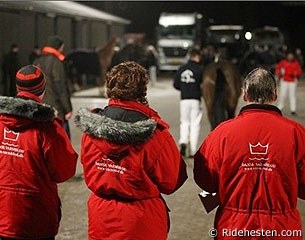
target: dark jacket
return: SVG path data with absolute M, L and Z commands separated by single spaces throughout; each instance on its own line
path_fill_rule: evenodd
M 67 78 L 66 78 L 64 66 L 62 61 L 58 57 L 59 52 L 55 49 L 52 50 L 55 52 L 49 51 L 44 51 L 44 48 L 41 57 L 35 60 L 34 64 L 41 68 L 46 76 L 47 80 L 46 86 L 46 90 L 44 98 L 44 102 L 54 107 L 58 112 L 58 116 L 64 119 L 64 115 L 72 111 L 72 105 L 70 99 L 70 95 Z M 48 47 L 49 50 L 53 48 Z
M 236 230 L 260 231 L 261 229 L 275 231 L 279 234 L 284 230 L 293 231 L 300 231 L 302 227 L 301 217 L 297 208 L 297 198 L 305 199 L 305 130 L 303 126 L 282 116 L 280 111 L 275 106 L 267 105 L 252 104 L 244 107 L 235 119 L 224 122 L 211 132 L 195 155 L 194 172 L 194 179 L 199 186 L 206 191 L 219 193 L 220 204 L 215 219 L 215 227 L 219 233 L 216 239 L 232 239 L 222 234 L 224 230 Z M 282 240 L 287 239 L 287 235 L 275 238 L 261 237 L 257 235 L 245 239 L 275 239 Z M 301 235 L 288 238 L 302 240 Z
M 177 190 L 187 178 L 186 167 L 173 138 L 168 130 L 168 125 L 158 115 L 154 110 L 140 103 L 129 101 L 110 100 L 109 106 L 102 110 L 97 109 L 93 112 L 83 109 L 78 112 L 75 119 L 76 123 L 84 132 L 81 145 L 82 153 L 81 160 L 83 165 L 85 181 L 92 192 L 88 202 L 89 222 L 89 239 L 104 239 L 145 240 L 149 239 L 160 240 L 167 240 L 168 222 L 167 207 L 160 193 L 170 194 Z
M 200 86 L 202 81 L 203 67 L 198 63 L 194 61 L 190 60 L 187 64 L 179 68 L 175 76 L 174 81 L 174 87 L 179 90 L 181 91 L 181 99 L 195 99 L 200 100 L 201 98 L 201 88 Z
M 2 69 L 3 75 L 4 91 L 4 95 L 9 96 L 15 96 L 16 94 L 16 79 L 15 81 L 17 71 L 18 71 L 21 66 L 19 60 L 18 54 L 19 53 L 10 51 L 10 52 L 5 55 L 3 60 Z
M 37 239 L 55 236 L 57 234 L 60 220 L 60 201 L 56 183 L 64 182 L 75 174 L 77 156 L 64 130 L 60 125 L 55 118 L 54 110 L 51 106 L 43 104 L 39 98 L 29 93 L 19 92 L 17 97 L 0 97 L 0 214 L 0 236 L 4 237 L 28 239 Z

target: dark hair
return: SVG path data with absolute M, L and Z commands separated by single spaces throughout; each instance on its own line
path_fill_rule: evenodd
M 191 48 L 189 51 L 189 53 L 190 57 L 197 56 L 197 55 L 201 56 L 201 52 L 199 48 L 193 47 L 195 48 Z
M 244 81 L 243 87 L 249 101 L 262 104 L 273 102 L 274 100 L 276 88 L 276 80 L 272 73 L 269 71 L 263 68 L 256 68 L 251 71 L 246 77 Z
M 60 36 L 56 35 L 52 35 L 54 36 L 49 36 L 47 42 L 47 44 L 45 45 L 52 47 L 56 49 L 59 49 L 64 43 L 64 41 Z
M 127 61 L 119 64 L 113 67 L 110 72 L 107 73 L 106 80 L 107 90 L 107 94 L 109 98 L 124 100 L 134 100 L 147 105 L 148 103 L 146 95 L 147 90 L 148 78 L 147 71 L 142 66 L 135 62 L 131 61 Z
M 18 48 L 18 45 L 16 43 L 12 43 L 14 44 L 11 44 L 10 49 L 13 50 L 14 48 Z
M 286 55 L 291 54 L 293 54 L 294 56 L 295 52 L 295 49 L 292 48 L 288 48 L 286 52 Z

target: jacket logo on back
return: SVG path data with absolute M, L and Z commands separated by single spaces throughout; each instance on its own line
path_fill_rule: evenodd
M 181 74 L 181 82 L 188 83 L 195 83 L 196 81 L 193 77 L 193 72 L 190 70 L 188 69 L 184 71 Z
M 24 150 L 20 148 L 19 147 L 17 142 L 19 138 L 20 133 L 17 133 L 11 130 L 8 130 L 4 128 L 3 131 L 3 139 L 0 146 L 0 154 L 8 155 L 17 157 L 22 158 L 23 158 Z
M 265 171 L 272 172 L 275 168 L 276 170 L 276 164 L 271 161 L 267 161 L 269 160 L 268 155 L 269 147 L 269 143 L 265 145 L 261 144 L 263 143 L 258 142 L 258 143 L 254 145 L 255 144 L 248 143 L 250 156 L 249 157 L 250 161 L 246 161 L 242 162 L 241 167 L 244 171 Z
M 252 145 L 250 142 L 249 145 L 250 153 L 253 155 L 266 155 L 268 152 L 269 144 L 265 145 L 262 145 L 259 141 L 256 145 Z M 266 159 L 265 159 L 263 160 L 268 160 Z
M 15 142 L 17 141 L 19 137 L 19 133 L 17 133 L 11 130 L 8 130 L 4 129 L 4 140 L 6 140 L 10 142 Z M 11 144 L 2 142 L 4 144 L 16 147 L 18 147 L 18 145 Z
M 114 173 L 125 174 L 125 173 L 127 170 L 126 168 L 119 165 L 114 162 L 106 156 L 103 156 L 100 160 L 96 160 L 95 163 L 96 166 L 98 170 L 106 172 L 110 172 Z

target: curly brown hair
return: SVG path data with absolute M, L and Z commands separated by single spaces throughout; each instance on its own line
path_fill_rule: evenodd
M 148 79 L 148 75 L 146 69 L 137 63 L 132 61 L 126 61 L 115 66 L 108 72 L 106 78 L 107 94 L 109 98 L 124 100 L 134 100 L 146 105 L 148 105 L 147 96 L 146 98 Z

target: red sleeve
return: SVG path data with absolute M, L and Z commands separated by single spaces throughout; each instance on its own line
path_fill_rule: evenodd
M 44 153 L 46 161 L 46 164 L 52 180 L 53 181 L 58 183 L 63 182 L 74 176 L 75 172 L 78 155 L 74 150 L 66 133 L 64 129 L 56 122 L 54 122 L 54 129 L 51 129 L 56 132 L 54 132 L 45 149 L 44 148 Z
M 298 175 L 298 183 L 299 181 L 298 188 L 298 197 L 304 200 L 305 200 L 305 158 L 304 158 L 298 163 L 297 167 Z
M 187 176 L 186 165 L 181 155 L 173 138 L 168 131 L 169 130 L 165 130 L 164 136 L 165 140 L 162 143 L 162 148 L 159 153 L 153 166 L 150 174 L 152 179 L 158 187 L 160 192 L 166 194 L 170 194 L 174 192 L 181 187 L 186 180 Z
M 297 167 L 298 185 L 298 197 L 304 200 L 305 200 L 305 131 L 303 127 L 301 125 L 297 135 L 297 143 L 296 147 L 297 157 L 296 156 L 297 162 Z
M 280 69 L 281 69 L 283 61 L 281 61 L 276 65 L 275 70 L 275 72 L 276 76 L 281 77 Z
M 212 133 L 205 140 L 202 145 L 198 151 L 195 155 L 194 160 L 194 167 L 193 171 L 194 175 L 194 179 L 197 185 L 202 189 L 206 191 L 211 193 L 218 192 L 218 182 L 219 173 L 217 165 L 218 159 L 219 161 L 218 144 L 213 139 Z

